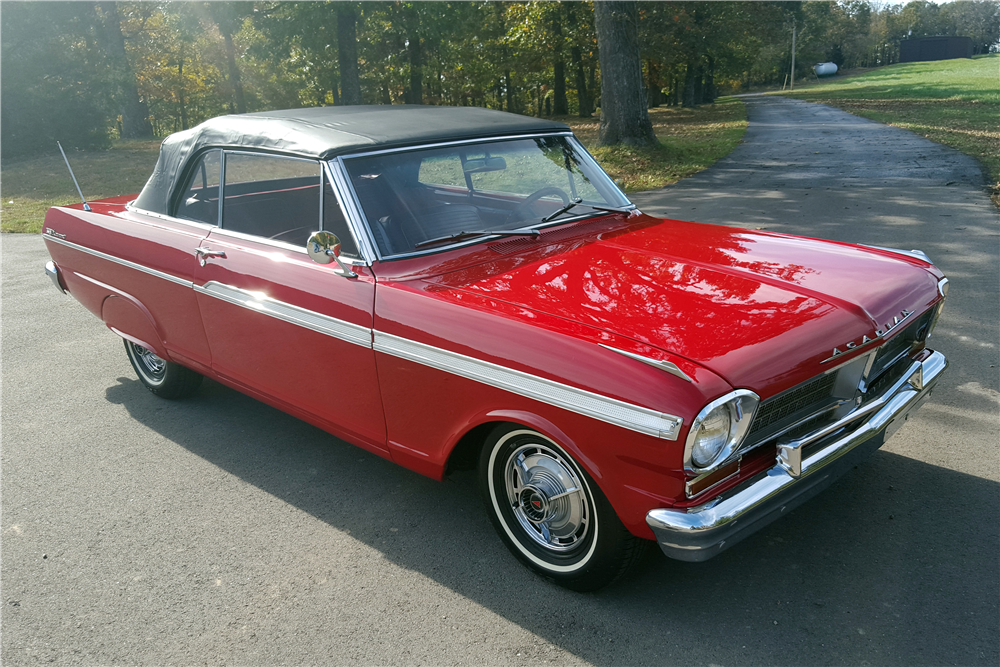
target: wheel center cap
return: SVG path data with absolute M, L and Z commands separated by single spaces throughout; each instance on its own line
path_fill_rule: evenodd
M 521 492 L 519 498 L 519 502 L 523 512 L 528 519 L 533 522 L 539 522 L 543 521 L 548 513 L 549 504 L 548 499 L 544 493 L 536 487 L 530 486 L 526 486 Z

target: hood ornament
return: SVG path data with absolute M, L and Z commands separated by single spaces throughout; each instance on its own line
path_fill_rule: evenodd
M 875 330 L 873 334 L 866 334 L 859 340 L 850 341 L 845 345 L 843 351 L 838 347 L 834 347 L 832 356 L 820 362 L 825 363 L 838 358 L 843 355 L 860 349 L 874 342 L 883 340 L 885 336 L 898 327 L 915 312 L 903 309 L 899 316 L 894 316 L 892 322 L 885 324 L 883 328 Z

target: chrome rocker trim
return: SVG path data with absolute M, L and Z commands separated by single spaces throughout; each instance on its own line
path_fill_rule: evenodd
M 948 363 L 943 354 L 934 352 L 922 362 L 914 362 L 900 380 L 874 403 L 873 413 L 865 406 L 836 425 L 850 430 L 805 458 L 801 458 L 801 448 L 832 434 L 836 429 L 825 428 L 801 439 L 780 443 L 777 464 L 733 490 L 700 506 L 685 510 L 661 508 L 647 512 L 646 522 L 653 531 L 664 554 L 673 559 L 696 562 L 707 560 L 770 523 L 815 495 L 881 446 L 907 418 L 909 414 L 925 401 Z M 847 424 L 864 418 L 864 422 L 851 426 Z

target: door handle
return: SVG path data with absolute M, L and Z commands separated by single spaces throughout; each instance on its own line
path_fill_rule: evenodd
M 197 247 L 195 250 L 200 266 L 205 267 L 208 258 L 215 257 L 225 259 L 226 255 L 225 251 L 217 250 L 212 250 L 206 247 Z

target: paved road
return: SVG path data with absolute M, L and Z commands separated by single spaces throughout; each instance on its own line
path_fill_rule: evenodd
M 952 278 L 952 295 L 934 342 L 954 363 L 932 400 L 869 462 L 793 514 L 707 564 L 674 563 L 653 554 L 633 579 L 598 594 L 572 594 L 532 578 L 507 554 L 482 513 L 471 475 L 436 484 L 347 445 L 297 420 L 209 381 L 195 400 L 168 402 L 154 398 L 135 381 L 118 339 L 70 298 L 58 294 L 40 271 L 45 254 L 39 237 L 2 237 L 2 660 L 4 664 L 479 664 L 712 665 L 831 664 L 999 664 L 998 652 L 998 383 L 998 271 L 1000 220 L 982 191 L 982 179 L 970 160 L 906 133 L 802 102 L 750 98 L 750 127 L 744 145 L 714 168 L 670 188 L 634 197 L 644 210 L 707 222 L 718 222 L 926 250 Z

